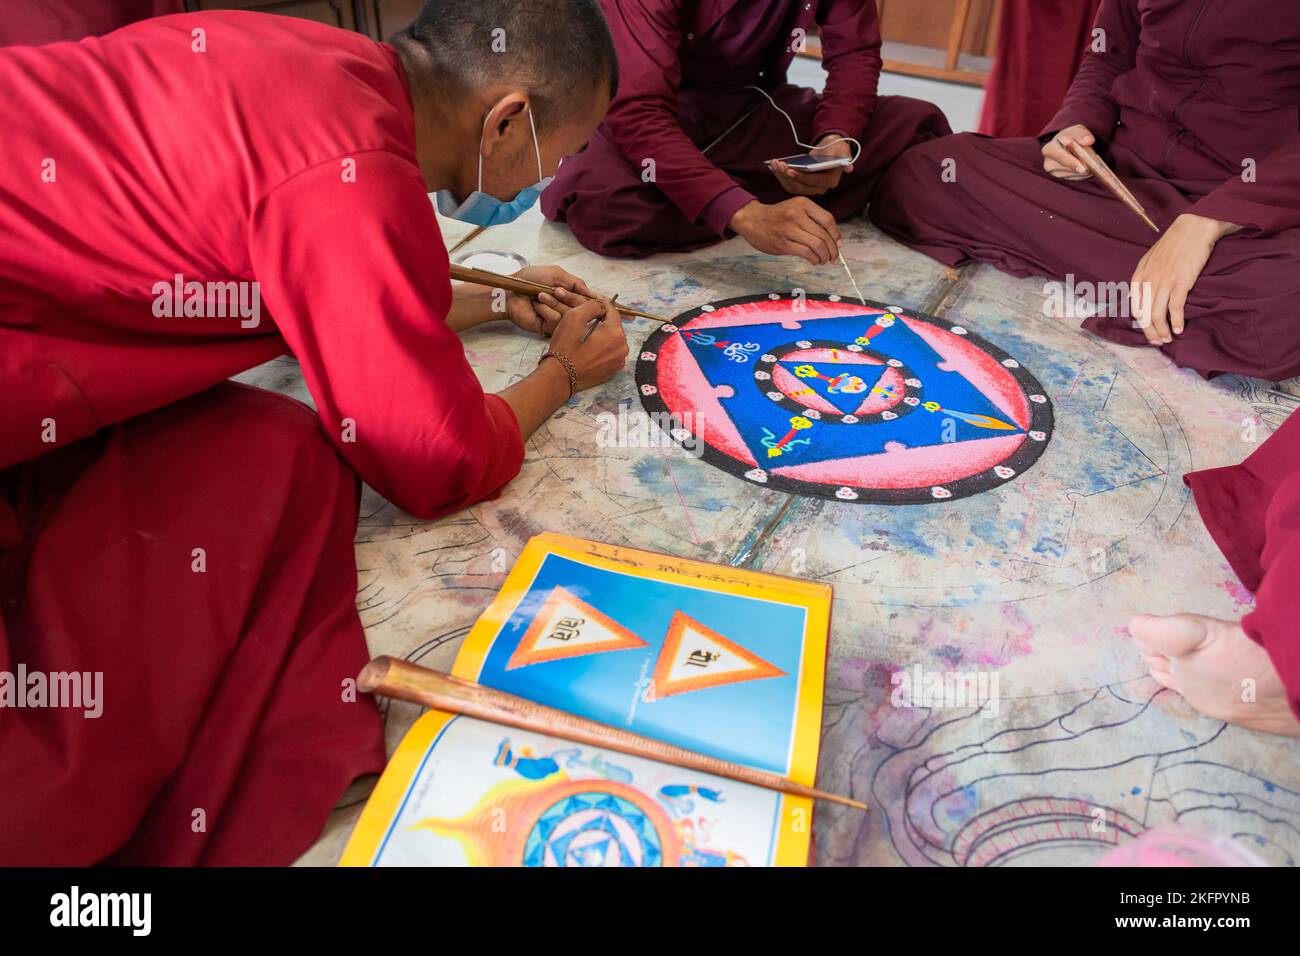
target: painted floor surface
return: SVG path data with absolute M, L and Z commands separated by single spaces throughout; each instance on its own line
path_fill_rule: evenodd
M 523 471 L 499 499 L 432 523 L 418 521 L 366 490 L 357 537 L 359 607 L 372 650 L 445 669 L 529 537 L 544 530 L 827 582 L 835 588 L 818 785 L 870 802 L 869 814 L 819 804 L 814 824 L 818 863 L 841 865 L 1087 864 L 1132 834 L 1173 819 L 1241 839 L 1268 862 L 1291 865 L 1300 855 L 1300 743 L 1246 732 L 1203 717 L 1148 679 L 1124 629 L 1131 613 L 1189 611 L 1236 619 L 1251 603 L 1205 531 L 1181 477 L 1189 470 L 1238 463 L 1296 404 L 1264 383 L 1225 377 L 1208 383 L 1149 350 L 1118 348 L 1077 330 L 1079 320 L 1045 316 L 1043 279 L 1013 279 L 983 265 L 953 271 L 903 248 L 859 220 L 843 224 L 845 252 L 866 297 L 958 322 L 1020 360 L 1040 381 L 1054 404 L 1055 431 L 1043 456 L 1017 480 L 967 498 L 922 505 L 887 506 L 798 497 L 753 485 L 632 428 L 651 447 L 604 447 L 613 422 L 642 417 L 633 371 L 641 344 L 658 325 L 648 320 L 628 321 L 629 363 L 610 383 L 577 395 L 528 442 Z M 535 210 L 515 224 L 490 230 L 465 249 L 513 249 L 535 263 L 556 263 L 624 302 L 670 318 L 709 302 L 762 292 L 852 293 L 843 270 L 756 254 L 738 239 L 701 252 L 636 261 L 603 259 L 582 250 L 565 228 L 542 222 Z M 997 707 L 894 707 L 892 673 L 981 673 L 997 676 Z M 545 343 L 503 324 L 466 333 L 465 348 L 486 389 L 499 390 L 533 369 Z M 357 788 L 301 863 L 334 864 L 359 813 L 364 792 Z M 307 398 L 295 362 L 282 358 L 240 379 Z M 418 713 L 400 702 L 386 709 L 390 751 Z M 449 243 L 469 230 L 452 223 Z

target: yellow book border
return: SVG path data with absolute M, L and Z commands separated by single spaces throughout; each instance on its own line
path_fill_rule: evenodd
M 387 833 L 392 825 L 429 749 L 455 715 L 437 710 L 429 710 L 418 718 L 401 741 L 381 776 L 365 806 L 339 862 L 339 866 L 356 867 L 371 866 Z

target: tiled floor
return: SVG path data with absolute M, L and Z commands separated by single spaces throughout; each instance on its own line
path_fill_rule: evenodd
M 360 608 L 372 649 L 448 669 L 461 639 L 504 579 L 500 555 L 516 555 L 530 535 L 546 530 L 826 581 L 836 588 L 818 784 L 870 801 L 869 815 L 820 805 L 814 826 L 820 862 L 839 864 L 966 865 L 1092 861 L 1124 836 L 1173 818 L 1243 838 L 1270 861 L 1292 862 L 1300 850 L 1300 744 L 1245 732 L 1199 716 L 1149 680 L 1123 629 L 1132 612 L 1189 610 L 1228 618 L 1242 615 L 1250 600 L 1213 546 L 1180 479 L 1187 470 L 1236 462 L 1250 451 L 1241 423 L 1260 420 L 1259 439 L 1296 403 L 1263 384 L 1223 378 L 1210 383 L 1173 368 L 1159 354 L 1110 346 L 1045 313 L 1042 280 L 1015 280 L 981 265 L 954 272 L 891 242 L 861 220 L 845 224 L 846 253 L 868 297 L 957 320 L 1017 357 L 1041 380 L 1055 405 L 1056 433 L 1041 460 L 1017 480 L 985 493 L 936 505 L 889 507 L 800 498 L 757 487 L 683 455 L 652 449 L 600 447 L 595 436 L 601 413 L 640 414 L 632 363 L 653 323 L 628 322 L 632 358 L 623 374 L 571 401 L 528 442 L 524 470 L 499 499 L 434 523 L 419 522 L 367 491 L 357 538 Z M 467 248 L 514 248 L 534 262 L 556 262 L 628 302 L 667 317 L 723 297 L 794 288 L 846 293 L 844 272 L 756 254 L 737 239 L 696 254 L 607 261 L 582 250 L 567 231 L 532 212 L 515 224 L 491 230 Z M 984 670 L 998 674 L 1001 702 L 996 714 L 892 707 L 890 673 L 917 665 L 931 671 Z M 489 391 L 503 387 L 532 369 L 544 343 L 510 328 L 485 327 L 464 336 L 467 353 Z M 334 863 L 360 810 L 353 797 L 302 862 Z M 296 365 L 285 358 L 244 378 L 305 397 Z M 416 708 L 398 703 L 386 709 L 391 746 L 413 720 Z M 448 224 L 449 243 L 466 229 Z

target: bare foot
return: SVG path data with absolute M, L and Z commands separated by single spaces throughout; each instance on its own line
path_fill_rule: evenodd
M 1245 635 L 1240 624 L 1187 613 L 1165 617 L 1141 615 L 1132 619 L 1129 628 L 1156 682 L 1181 694 L 1195 709 L 1211 717 L 1255 730 L 1300 737 L 1300 720 L 1290 711 L 1286 691 L 1265 649 Z

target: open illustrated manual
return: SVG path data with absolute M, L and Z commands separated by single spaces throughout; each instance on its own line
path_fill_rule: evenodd
M 826 585 L 549 534 L 532 537 L 496 598 L 468 635 L 452 674 L 614 726 L 813 785 L 817 762 L 831 597 Z M 400 744 L 365 808 L 342 859 L 342 865 L 503 865 L 554 866 L 805 865 L 810 852 L 812 801 L 640 758 L 431 709 L 416 722 Z

